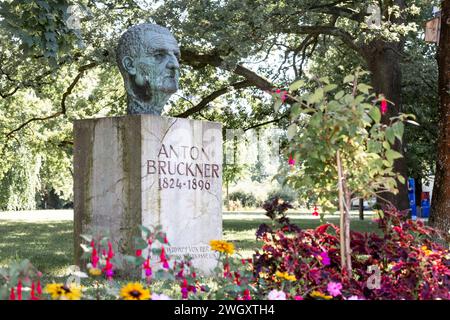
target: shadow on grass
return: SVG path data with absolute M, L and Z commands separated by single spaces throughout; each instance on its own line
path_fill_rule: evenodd
M 69 266 L 73 264 L 73 221 L 55 222 L 41 222 L 37 223 L 9 221 L 0 221 L 0 266 L 9 264 L 13 260 L 29 259 L 33 265 L 46 275 L 54 277 L 63 275 Z M 223 221 L 224 239 L 229 241 L 233 241 L 241 254 L 245 257 L 251 257 L 253 250 L 259 246 L 255 238 L 255 233 L 258 227 L 262 222 L 270 224 L 270 220 L 264 220 L 256 219 L 227 219 Z M 369 220 L 352 220 L 352 230 L 363 232 L 377 231 L 377 225 Z M 296 218 L 291 220 L 304 229 L 314 228 L 320 225 L 319 219 L 308 219 Z M 339 224 L 339 218 L 331 218 L 326 221 L 335 224 Z
M 13 260 L 21 260 L 26 259 L 30 260 L 33 265 L 45 274 L 50 274 L 54 275 L 61 274 L 68 266 L 73 264 L 73 222 L 69 221 L 61 222 L 29 223 L 31 222 L 9 222 L 0 222 L 0 265 L 7 265 Z

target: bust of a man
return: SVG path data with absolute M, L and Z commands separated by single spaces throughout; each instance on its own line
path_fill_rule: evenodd
M 149 114 L 160 115 L 164 106 L 172 94 L 176 92 L 178 88 L 179 72 L 179 62 L 180 52 L 177 42 L 168 29 L 155 24 L 144 23 L 134 26 L 128 29 L 120 38 L 117 48 L 117 62 L 121 73 L 123 77 L 128 98 L 128 103 L 127 114 Z

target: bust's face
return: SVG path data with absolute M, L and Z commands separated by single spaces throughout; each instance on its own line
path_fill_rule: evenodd
M 145 100 L 149 99 L 158 92 L 169 95 L 173 94 L 178 90 L 179 70 L 179 62 L 180 52 L 176 40 L 171 36 L 148 31 L 143 37 L 140 55 L 136 57 L 125 57 L 123 61 L 124 66 L 131 76 L 133 90 L 141 99 Z

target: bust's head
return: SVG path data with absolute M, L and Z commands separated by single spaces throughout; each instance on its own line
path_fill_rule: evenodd
M 148 23 L 134 26 L 130 28 L 121 36 L 117 49 L 117 62 L 125 83 L 125 87 L 128 95 L 128 114 L 155 114 L 160 115 L 163 108 L 170 96 L 177 91 L 178 87 L 179 71 L 179 61 L 180 52 L 177 42 L 168 29 L 155 24 L 146 24 Z

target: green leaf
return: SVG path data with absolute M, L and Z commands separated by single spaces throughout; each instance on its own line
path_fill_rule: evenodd
M 410 123 L 417 126 L 420 126 L 420 124 L 412 120 L 408 120 L 410 119 L 406 120 L 406 122 Z
M 399 174 L 398 179 L 401 184 L 405 184 L 405 182 L 406 182 L 404 177 L 400 175 Z
M 365 83 L 361 83 L 357 85 L 357 89 L 361 92 L 366 93 L 364 94 L 369 94 L 369 90 L 373 88 L 369 85 L 363 84 Z
M 403 136 L 404 130 L 404 124 L 401 122 L 395 122 L 392 126 L 393 132 L 394 130 L 394 135 L 401 141 Z
M 336 94 L 334 97 L 335 100 L 337 100 L 341 99 L 344 95 L 344 91 L 340 90 L 342 91 L 340 91 L 337 93 Z
M 145 236 L 148 237 L 150 236 L 152 232 L 151 231 L 150 229 L 146 227 L 141 225 L 140 227 L 142 231 L 143 233 L 144 231 Z
M 294 81 L 289 87 L 289 91 L 292 92 L 296 91 L 297 90 L 301 87 L 304 86 L 305 82 L 304 80 L 296 80 L 298 81 Z
M 135 239 L 135 248 L 136 250 L 140 249 L 141 250 L 147 248 L 148 244 L 147 243 L 144 239 L 137 237 Z
M 403 156 L 398 152 L 394 150 L 390 149 L 388 149 L 385 154 L 387 159 L 391 162 L 396 159 L 402 158 Z
M 82 234 L 81 233 L 80 237 L 90 243 L 91 242 L 93 238 L 92 235 Z
M 308 104 L 313 104 L 318 102 L 321 101 L 324 95 L 324 91 L 323 88 L 317 88 L 314 93 L 308 98 Z
M 337 88 L 337 85 L 335 84 L 329 84 L 325 86 L 324 86 L 323 90 L 325 91 L 323 92 L 328 92 L 333 90 Z
M 355 78 L 356 77 L 352 74 L 345 76 L 343 82 L 344 83 L 346 83 L 353 82 Z
M 292 124 L 288 127 L 287 132 L 287 137 L 289 140 L 293 140 L 291 139 L 296 135 L 298 128 L 297 124 L 293 123 L 295 124 Z
M 391 128 L 393 127 L 388 127 L 385 131 L 385 135 L 387 140 L 388 140 L 391 145 L 393 145 L 395 141 L 395 134 L 393 129 Z
M 374 123 L 379 123 L 381 119 L 381 113 L 378 107 L 377 106 L 373 106 L 370 110 L 369 113 L 370 117 L 376 122 Z
M 290 113 L 291 111 L 291 117 L 292 119 L 296 119 L 300 114 L 301 112 L 300 108 L 300 104 L 298 103 L 294 103 L 291 108 Z
M 278 112 L 280 107 L 282 104 L 282 103 L 281 99 L 277 98 L 274 103 L 274 107 L 273 105 L 275 112 Z
M 84 244 L 80 244 L 81 248 L 82 246 L 83 252 L 88 252 L 88 253 L 92 251 L 92 248 L 91 247 Z

